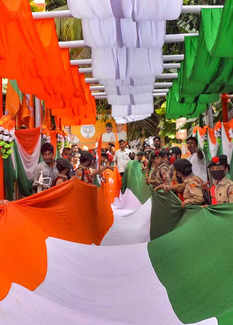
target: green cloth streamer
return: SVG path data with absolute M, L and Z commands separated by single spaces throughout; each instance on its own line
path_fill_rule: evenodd
M 151 217 L 150 236 L 151 240 L 159 237 L 173 230 L 183 215 L 184 210 L 181 206 L 180 201 L 176 195 L 172 192 L 157 191 L 152 193 L 152 208 Z
M 10 201 L 14 200 L 14 185 L 16 181 L 16 172 L 13 165 L 11 154 L 7 159 L 3 159 L 4 169 L 4 182 L 5 196 L 6 200 Z
M 151 196 L 151 192 L 150 188 L 146 183 L 145 175 L 142 171 L 141 164 L 136 160 L 134 160 L 129 162 L 126 168 L 122 181 L 122 193 L 124 193 L 125 192 L 127 188 L 131 190 L 141 203 L 144 204 Z

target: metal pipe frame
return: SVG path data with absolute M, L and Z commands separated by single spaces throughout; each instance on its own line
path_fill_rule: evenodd
M 152 94 L 168 93 L 169 91 L 169 89 L 154 89 Z M 107 93 L 105 92 L 92 92 L 92 95 L 95 96 L 107 96 Z
M 156 82 L 154 85 L 154 90 L 152 91 L 156 92 L 159 91 L 161 92 L 170 90 L 168 88 L 172 87 L 172 82 Z M 94 86 L 90 86 L 90 90 L 93 91 L 97 91 L 101 90 L 105 91 L 103 90 L 105 89 L 103 85 L 98 85 Z M 164 88 L 166 89 L 163 89 Z
M 165 35 L 165 43 L 179 43 L 184 42 L 184 38 L 186 37 L 197 36 L 200 34 L 198 33 L 186 33 L 184 34 L 169 34 Z M 61 49 L 62 48 L 80 48 L 87 47 L 84 40 L 78 40 L 74 41 L 62 41 L 58 42 Z
M 73 17 L 70 10 L 56 10 L 58 11 L 40 12 L 33 12 L 32 14 L 34 19 L 41 19 L 52 18 L 65 17 L 63 18 Z M 200 14 L 201 10 L 201 9 L 208 8 L 223 8 L 223 6 L 215 5 L 217 6 L 203 5 L 192 5 L 188 6 L 183 6 L 182 9 L 182 13 L 185 14 Z
M 153 97 L 166 97 L 167 95 L 167 93 L 153 93 Z M 105 99 L 108 97 L 105 95 L 97 95 L 93 94 L 93 95 L 95 98 L 96 99 Z
M 172 64 L 163 64 L 163 68 L 166 69 L 175 69 L 180 68 L 180 64 L 170 63 Z M 82 73 L 92 73 L 93 70 L 92 67 L 88 67 L 90 68 L 79 68 L 79 72 Z
M 162 57 L 164 62 L 175 61 L 179 62 L 184 60 L 184 56 L 183 54 L 181 55 L 163 55 L 163 57 Z M 72 60 L 70 61 L 71 65 L 91 65 L 92 63 L 92 59 L 79 59 L 77 60 Z
M 169 80 L 177 79 L 178 75 L 178 73 L 164 73 L 155 77 L 157 78 L 155 79 L 161 80 L 166 79 L 164 80 L 168 80 L 171 79 Z M 99 83 L 98 79 L 96 78 L 85 78 L 86 83 L 92 84 Z M 170 86 L 170 83 L 169 84 Z

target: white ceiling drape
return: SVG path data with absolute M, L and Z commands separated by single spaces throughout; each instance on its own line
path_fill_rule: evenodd
M 166 27 L 166 20 L 177 19 L 181 12 L 183 0 L 103 0 L 99 1 L 93 0 L 68 0 L 69 8 L 74 16 L 82 19 L 83 33 L 85 43 L 92 48 L 93 76 L 99 80 L 104 85 L 107 95 L 108 101 L 112 106 L 112 114 L 115 119 L 120 119 L 134 121 L 151 115 L 154 110 L 152 93 L 156 76 L 162 73 L 163 69 L 162 54 L 162 49 L 164 42 Z

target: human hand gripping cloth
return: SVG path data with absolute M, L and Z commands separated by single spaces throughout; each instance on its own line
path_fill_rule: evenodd
M 147 94 L 143 80 L 146 76 L 152 79 L 150 86 L 151 103 L 153 101 L 152 94 L 153 86 L 155 77 L 162 73 L 162 48 L 164 43 L 165 31 L 165 23 L 166 19 L 176 19 L 180 14 L 182 6 L 182 0 L 177 0 L 172 2 L 172 6 L 168 1 L 150 1 L 145 4 L 145 1 L 117 1 L 106 0 L 100 5 L 94 1 L 90 0 L 85 2 L 69 0 L 68 3 L 69 8 L 74 16 L 82 19 L 84 41 L 92 48 L 93 74 L 95 78 L 100 79 L 106 90 L 109 103 L 114 106 L 113 117 L 118 120 L 135 121 L 146 117 L 153 113 L 153 103 L 150 104 L 149 113 L 144 111 L 142 105 L 140 113 L 134 112 L 133 107 L 141 104 L 145 105 L 149 102 L 140 102 L 134 94 L 141 93 L 145 99 Z M 109 79 L 116 82 L 114 95 L 108 91 Z M 136 88 L 132 80 L 134 79 L 141 80 L 141 86 Z M 117 82 L 128 81 L 128 85 L 124 84 L 124 88 L 118 87 Z M 128 105 L 127 110 L 119 108 L 119 113 L 116 113 L 116 107 Z

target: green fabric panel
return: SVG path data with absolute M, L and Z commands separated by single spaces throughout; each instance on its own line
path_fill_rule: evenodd
M 181 117 L 185 117 L 190 118 L 197 117 L 201 114 L 206 111 L 207 107 L 207 105 L 206 104 L 192 103 L 181 103 L 178 101 L 179 95 L 179 87 L 178 82 L 177 80 L 173 82 L 173 85 L 169 92 L 167 96 L 166 115 L 167 120 L 168 119 L 176 119 Z
M 162 284 L 166 287 L 170 301 L 176 314 L 183 323 L 194 323 L 212 317 L 220 317 L 233 308 L 233 260 L 232 256 L 233 236 L 233 204 L 225 204 L 205 208 L 194 206 L 185 209 L 184 215 L 176 228 L 171 232 L 147 244 L 151 262 Z M 222 325 L 230 325 L 228 324 L 222 323 Z
M 209 18 L 209 25 L 207 25 L 205 30 L 208 50 L 213 56 L 220 57 L 233 57 L 233 50 L 231 42 L 228 40 L 232 39 L 233 31 L 233 4 L 232 0 L 226 0 L 224 5 L 224 9 L 215 9 L 210 12 L 212 15 L 215 11 L 215 15 L 219 15 L 218 21 L 214 20 L 212 25 L 211 22 L 211 15 Z M 205 9 L 202 10 L 205 11 Z
M 17 146 L 18 145 L 14 144 L 15 162 L 16 160 L 17 170 L 18 184 L 20 193 L 24 196 L 28 196 L 33 194 L 32 187 L 32 183 L 27 177 L 24 169 L 22 163 L 18 150 Z
M 11 85 L 18 95 L 19 98 L 22 105 L 23 95 L 18 86 L 18 84 L 16 80 L 9 80 L 9 81 Z
M 4 182 L 5 198 L 6 200 L 11 201 L 14 199 L 14 185 L 16 181 L 16 172 L 13 165 L 11 156 L 10 155 L 7 159 L 3 159 L 4 169 Z
M 152 197 L 152 207 L 151 218 L 150 235 L 150 239 L 152 240 L 161 236 L 173 230 L 182 217 L 184 210 L 181 206 L 180 202 L 176 195 L 172 192 L 156 191 L 158 192 L 153 192 Z
M 144 204 L 151 196 L 151 192 L 150 188 L 146 183 L 145 175 L 142 171 L 141 164 L 136 160 L 132 161 L 129 161 L 129 162 L 126 168 L 122 181 L 122 193 L 124 193 L 128 187 L 130 189 L 142 204 Z

